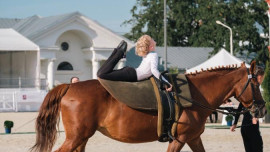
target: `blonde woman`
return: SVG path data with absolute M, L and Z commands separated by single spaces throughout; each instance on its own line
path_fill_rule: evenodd
M 118 70 L 113 70 L 113 69 L 118 62 L 123 56 L 126 52 L 127 44 L 125 41 L 122 41 L 117 48 L 116 48 L 108 59 L 102 66 L 97 73 L 98 77 L 103 79 L 117 81 L 121 81 L 134 82 L 146 79 L 153 75 L 157 78 L 159 79 L 160 75 L 160 73 L 158 70 L 158 56 L 156 52 L 155 53 L 156 42 L 148 35 L 143 35 L 137 40 L 136 47 L 136 54 L 144 59 L 142 61 L 138 68 L 126 67 L 123 68 Z M 165 81 L 168 85 L 166 88 L 167 92 L 172 90 L 172 86 L 163 76 L 161 81 Z

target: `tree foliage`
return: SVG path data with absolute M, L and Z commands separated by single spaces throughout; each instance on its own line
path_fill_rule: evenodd
M 270 65 L 269 61 L 268 61 L 265 72 L 265 78 L 262 84 L 262 87 L 264 91 L 263 92 L 263 97 L 266 102 L 266 105 L 268 113 L 270 112 L 270 68 L 269 63 Z
M 247 50 L 249 53 L 256 52 L 257 54 L 257 60 L 260 64 L 264 64 L 268 58 L 266 54 L 267 50 L 268 39 L 260 36 L 261 33 L 268 33 L 268 26 L 267 5 L 264 0 L 180 0 L 167 0 L 167 42 L 169 46 L 183 46 L 206 47 L 213 47 L 214 51 L 211 53 L 216 53 L 221 48 L 225 48 L 226 50 L 230 50 L 230 33 L 228 29 L 220 25 L 216 24 L 216 20 L 219 20 L 233 29 L 233 39 L 234 53 L 239 52 L 240 54 L 243 50 Z M 164 0 L 137 0 L 136 3 L 131 10 L 132 18 L 124 22 L 124 24 L 131 24 L 132 26 L 131 32 L 125 35 L 128 38 L 135 41 L 143 34 L 149 34 L 154 38 L 159 46 L 163 46 L 164 40 L 163 13 Z

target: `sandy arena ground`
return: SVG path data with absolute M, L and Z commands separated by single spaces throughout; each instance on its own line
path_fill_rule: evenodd
M 27 152 L 32 145 L 33 147 L 35 140 L 34 126 L 35 122 L 34 120 L 38 114 L 35 112 L 30 112 L 24 113 L 0 113 L 0 122 L 2 127 L 0 127 L 0 152 Z M 165 152 L 167 148 L 168 143 L 153 142 L 149 143 L 137 144 L 128 144 L 119 142 L 111 139 L 105 136 L 98 132 L 91 138 L 89 140 L 86 147 L 86 152 L 101 152 L 99 151 L 108 152 Z M 228 130 L 230 129 L 215 129 L 207 127 L 202 135 L 203 143 L 207 152 L 244 152 L 244 148 L 240 132 L 240 129 L 238 129 L 233 133 Z M 270 145 L 267 143 L 270 143 L 270 125 L 262 124 L 260 126 L 267 126 L 260 129 L 263 139 L 265 152 L 270 151 Z M 10 120 L 14 121 L 14 126 L 12 129 L 12 134 L 4 135 L 4 129 L 3 124 L 5 120 Z M 65 138 L 65 133 L 61 132 L 55 145 L 54 150 L 58 148 L 63 142 Z M 181 152 L 191 152 L 190 148 L 186 144 Z M 60 130 L 63 131 L 63 127 L 60 123 Z M 213 124 L 207 124 L 208 126 Z

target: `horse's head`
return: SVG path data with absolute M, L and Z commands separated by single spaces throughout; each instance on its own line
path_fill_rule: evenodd
M 236 93 L 235 91 L 236 97 L 249 111 L 250 111 L 253 116 L 253 117 L 260 118 L 264 117 L 267 111 L 266 112 L 265 102 L 262 97 L 259 86 L 260 86 L 260 84 L 257 78 L 257 73 L 255 73 L 256 67 L 256 63 L 254 60 L 251 64 L 250 68 L 246 70 L 246 72 L 245 77 L 241 79 L 236 87 Z M 243 64 L 241 65 L 245 67 L 245 65 Z

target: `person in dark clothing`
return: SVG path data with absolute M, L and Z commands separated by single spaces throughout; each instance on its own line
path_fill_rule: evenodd
M 218 113 L 215 111 L 213 111 L 212 114 L 210 114 L 209 118 L 211 123 L 217 123 L 218 117 Z M 213 120 L 212 116 L 213 118 L 213 114 L 215 118 L 214 122 Z
M 259 129 L 259 123 L 257 119 L 258 118 L 253 118 L 249 111 L 243 114 L 244 115 L 241 127 L 241 134 L 243 139 L 245 150 L 247 152 L 262 152 L 263 150 L 263 142 Z M 231 131 L 235 131 L 236 126 L 240 115 L 236 115 L 234 124 L 232 125 L 230 129 Z M 243 106 L 240 102 L 238 109 L 238 111 L 241 111 L 243 108 Z
M 245 150 L 247 152 L 262 152 L 263 150 L 263 141 L 260 132 L 259 127 L 259 123 L 257 118 L 253 118 L 250 112 L 245 112 L 244 115 L 241 127 L 241 134 L 243 139 Z M 258 82 L 261 84 L 264 78 L 264 71 L 261 67 L 257 67 L 255 74 L 257 77 Z M 235 131 L 240 114 L 239 114 L 235 116 L 235 120 L 233 125 L 232 125 L 230 129 L 231 131 Z M 242 111 L 243 107 L 244 106 L 240 103 L 238 108 L 237 111 Z

